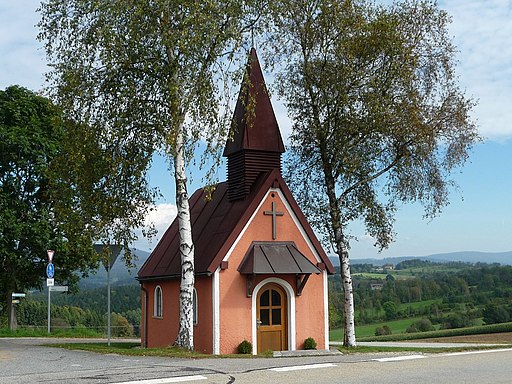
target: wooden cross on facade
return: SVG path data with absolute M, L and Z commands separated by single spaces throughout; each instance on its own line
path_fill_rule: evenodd
M 276 208 L 274 200 L 272 203 L 272 210 L 270 211 L 264 211 L 264 215 L 271 215 L 272 217 L 272 237 L 274 241 L 276 238 L 276 217 L 279 216 L 284 216 L 284 212 L 280 212 L 276 211 Z

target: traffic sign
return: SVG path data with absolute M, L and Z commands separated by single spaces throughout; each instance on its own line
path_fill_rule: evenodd
M 47 254 L 49 262 L 49 263 L 53 263 L 52 262 L 54 255 L 55 251 L 53 250 L 47 250 Z
M 48 278 L 46 279 L 47 283 L 47 287 L 53 287 L 54 285 L 54 279 L 52 278 Z
M 20 302 L 21 301 L 17 299 L 13 299 L 12 302 L 12 304 L 19 304 Z
M 68 286 L 50 286 L 49 289 L 50 291 L 55 292 L 67 292 L 68 290 Z
M 24 293 L 14 293 L 13 291 L 12 296 L 12 298 L 21 297 L 19 298 L 23 297 L 26 297 L 26 294 Z
M 55 269 L 53 264 L 52 263 L 48 263 L 50 264 L 47 264 L 46 273 L 48 278 L 53 278 L 54 276 Z

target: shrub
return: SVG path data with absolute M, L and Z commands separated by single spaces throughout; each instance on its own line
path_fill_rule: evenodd
M 386 301 L 382 306 L 383 309 L 385 313 L 385 316 L 386 320 L 393 320 L 397 318 L 398 316 L 398 307 L 396 303 L 391 301 Z
M 459 312 L 456 312 L 452 314 L 443 319 L 443 323 L 441 327 L 442 329 L 446 329 L 461 328 L 468 327 L 472 325 L 472 319 L 468 318 L 467 315 L 463 314 Z
M 309 338 L 305 339 L 304 345 L 304 349 L 307 350 L 312 350 L 316 349 L 317 345 L 316 341 L 311 337 L 307 337 Z
M 389 326 L 385 325 L 382 327 L 380 327 L 376 328 L 375 332 L 375 336 L 390 335 L 392 334 L 392 332 Z
M 425 318 L 417 321 L 413 323 L 406 329 L 406 333 L 425 332 L 431 331 L 435 329 L 434 328 L 430 320 Z
M 237 350 L 239 354 L 251 354 L 252 352 L 252 345 L 249 341 L 245 340 L 244 340 L 238 345 Z
M 134 335 L 133 329 L 133 325 L 131 325 L 125 317 L 112 311 L 111 318 L 111 330 L 112 336 L 117 337 L 130 337 Z
M 510 321 L 510 314 L 505 307 L 493 303 L 486 305 L 483 311 L 483 319 L 485 324 L 489 324 L 504 323 Z

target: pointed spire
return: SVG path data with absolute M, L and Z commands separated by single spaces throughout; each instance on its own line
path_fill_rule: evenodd
M 279 128 L 271 103 L 265 83 L 255 48 L 251 48 L 247 68 L 247 73 L 241 88 L 234 115 L 231 133 L 232 140 L 228 139 L 224 152 L 224 156 L 228 156 L 241 150 L 258 150 L 282 153 L 285 151 Z
M 281 170 L 281 155 L 285 150 L 277 122 L 268 93 L 255 49 L 251 48 L 249 57 L 246 76 L 242 85 L 234 114 L 230 135 L 225 147 L 223 155 L 228 158 L 228 196 L 231 201 L 245 198 L 250 192 L 251 187 L 259 175 L 263 172 L 275 169 Z

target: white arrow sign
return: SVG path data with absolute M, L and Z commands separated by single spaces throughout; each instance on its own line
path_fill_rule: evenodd
M 24 293 L 14 293 L 13 291 L 12 296 L 13 298 L 18 297 L 26 297 L 26 294 Z
M 67 292 L 68 290 L 68 286 L 50 286 L 49 289 L 50 291 L 55 292 Z

